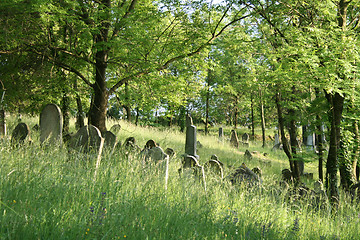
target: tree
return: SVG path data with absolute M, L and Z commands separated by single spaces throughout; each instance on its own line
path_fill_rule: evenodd
M 194 56 L 200 52 L 222 33 L 230 25 L 247 17 L 242 9 L 232 8 L 231 2 L 226 6 L 195 2 L 191 3 L 185 3 L 174 1 L 155 2 L 146 0 L 140 2 L 136 0 L 126 1 L 113 1 L 109 0 L 91 1 L 75 1 L 65 0 L 61 1 L 38 1 L 32 4 L 25 3 L 26 7 L 22 8 L 34 21 L 35 34 L 29 31 L 31 42 L 25 32 L 23 36 L 14 35 L 16 42 L 10 45 L 4 44 L 2 55 L 17 51 L 33 52 L 49 62 L 59 67 L 75 74 L 93 91 L 89 117 L 90 123 L 96 126 L 102 131 L 106 131 L 105 120 L 109 97 L 113 94 L 124 84 L 151 73 L 163 71 L 178 60 Z M 2 4 L 1 9 L 6 12 L 9 8 L 9 4 Z M 21 8 L 15 1 L 11 1 L 13 8 Z M 6 29 L 7 37 L 14 33 Z M 15 20 L 14 24 L 19 24 Z

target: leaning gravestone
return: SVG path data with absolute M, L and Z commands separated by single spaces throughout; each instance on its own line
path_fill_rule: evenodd
M 235 130 L 231 130 L 230 145 L 236 148 L 240 147 L 239 146 L 239 141 Z
M 30 135 L 29 137 L 30 131 L 30 130 L 27 124 L 23 123 L 19 123 L 15 128 L 12 133 L 11 140 L 11 144 L 14 146 L 20 145 L 24 143 L 25 142 L 30 140 Z
M 104 141 L 99 130 L 99 129 L 92 125 L 87 125 L 89 126 L 85 126 L 78 130 L 78 131 L 69 141 L 69 142 L 68 146 L 72 149 L 85 153 L 101 153 Z
M 41 113 L 40 118 L 40 143 L 43 144 L 44 142 L 55 143 L 59 144 L 60 146 L 62 143 L 62 137 L 63 121 L 63 117 L 60 109 L 57 105 L 53 104 L 49 104 L 44 107 L 44 108 Z
M 196 127 L 193 125 L 189 125 L 192 124 L 192 119 L 189 114 L 188 116 L 187 114 L 187 121 L 186 134 L 185 149 L 185 153 L 188 155 L 193 156 L 198 159 L 199 159 L 199 157 L 196 153 L 197 147 L 197 142 Z

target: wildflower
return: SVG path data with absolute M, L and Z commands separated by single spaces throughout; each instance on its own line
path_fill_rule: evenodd
M 124 239 L 125 238 L 128 236 L 124 235 Z
M 299 223 L 299 219 L 296 217 L 294 221 L 294 225 L 292 229 L 294 232 L 298 232 L 300 229 Z
M 16 200 L 13 200 L 13 203 L 16 203 Z

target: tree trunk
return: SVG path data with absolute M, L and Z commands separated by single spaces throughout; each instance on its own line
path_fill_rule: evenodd
M 103 51 L 99 51 L 96 55 L 96 62 L 95 66 L 96 70 L 95 84 L 93 85 L 94 95 L 93 103 L 90 110 L 89 115 L 90 119 L 90 123 L 96 127 L 102 132 L 106 132 L 106 116 L 108 100 L 108 92 L 106 88 L 106 84 L 105 77 L 107 65 L 106 62 L 107 54 Z
M 125 102 L 124 107 L 126 111 L 127 121 L 130 122 L 131 122 L 131 112 L 129 96 L 128 82 L 126 80 L 125 85 Z
M 355 180 L 358 180 L 359 176 L 357 174 L 356 167 L 357 169 L 357 164 L 360 153 L 360 141 L 359 130 L 358 121 L 356 120 L 354 120 L 354 141 L 355 139 L 354 156 L 352 166 L 353 176 Z
M 77 85 L 77 81 L 75 78 L 74 84 L 74 88 L 76 96 L 77 111 L 76 120 L 75 126 L 77 130 L 78 130 L 84 126 L 85 125 L 84 122 L 83 111 L 81 99 L 79 94 Z
M 184 132 L 185 128 L 185 124 L 186 110 L 184 106 L 181 106 L 180 109 L 179 113 L 178 122 L 180 126 L 180 131 L 183 132 Z
M 261 88 L 259 88 L 260 105 L 260 115 L 261 121 L 262 137 L 262 147 L 264 148 L 266 145 L 266 136 L 265 129 L 266 131 L 265 126 L 265 119 L 264 108 L 262 94 Z
M 98 128 L 102 132 L 106 132 L 106 116 L 108 100 L 109 95 L 106 86 L 106 76 L 107 64 L 108 52 L 109 50 L 106 46 L 108 40 L 108 36 L 110 25 L 110 12 L 111 0 L 102 0 L 99 6 L 99 13 L 101 10 L 102 15 L 98 16 L 102 19 L 99 31 L 94 34 L 95 50 L 95 82 L 92 86 L 94 93 L 93 97 L 94 97 L 92 106 L 89 113 L 90 123 Z
M 290 169 L 294 177 L 295 181 L 295 183 L 298 183 L 299 181 L 298 171 L 296 169 L 294 163 L 292 154 L 290 151 L 290 149 L 288 141 L 285 135 L 284 124 L 284 120 L 282 110 L 282 108 L 280 104 L 281 100 L 281 94 L 279 93 L 277 93 L 275 98 L 278 115 L 278 119 L 280 132 L 281 136 L 281 143 L 282 141 L 284 151 L 288 158 L 289 159 Z
M 318 132 L 317 136 L 318 160 L 318 169 L 319 179 L 322 183 L 324 178 L 323 173 L 323 169 L 324 151 L 324 145 L 323 138 L 324 134 L 322 126 L 319 123 L 317 126 L 317 132 Z M 318 115 L 317 118 L 319 119 Z
M 234 129 L 237 129 L 237 125 L 238 113 L 238 105 L 237 107 L 238 103 L 238 96 L 235 96 L 234 107 L 234 120 L 233 118 Z
M 69 109 L 70 99 L 67 93 L 68 91 L 65 89 L 63 89 L 63 94 L 61 106 L 61 110 L 63 115 L 63 133 L 69 133 L 69 126 L 70 120 Z
M 342 118 L 342 114 L 344 101 L 344 97 L 337 93 L 326 93 L 326 97 L 330 105 L 330 109 L 329 114 L 331 126 L 330 133 L 330 144 L 326 166 L 326 185 L 330 196 L 330 200 L 331 204 L 335 207 L 338 205 L 339 201 L 338 180 L 337 176 L 338 168 L 338 152 L 340 144 L 340 123 Z
M 209 122 L 209 106 L 210 90 L 210 69 L 208 69 L 207 87 L 206 98 L 206 106 L 205 113 L 206 111 L 205 127 L 205 135 L 208 135 L 209 129 L 208 130 Z
M 135 125 L 137 126 L 138 125 L 139 115 L 139 110 L 137 106 L 135 110 L 136 112 Z
M 255 127 L 254 112 L 254 103 L 253 96 L 252 93 L 250 99 L 251 97 L 251 140 L 255 140 Z
M 324 179 L 323 167 L 324 155 L 325 148 L 324 147 L 325 142 L 323 141 L 324 137 L 324 130 L 322 124 L 320 120 L 320 116 L 318 113 L 316 116 L 317 123 L 318 123 L 316 127 L 317 131 L 317 135 L 316 137 L 317 141 L 318 159 L 318 171 L 319 179 L 322 183 Z M 315 88 L 315 94 L 316 98 L 320 98 L 320 92 L 318 88 Z
M 300 177 L 301 173 L 299 167 L 299 160 L 293 158 L 296 158 L 297 154 L 298 143 L 297 138 L 295 114 L 295 110 L 294 109 L 290 109 L 289 111 L 290 123 L 289 130 L 290 140 L 291 150 L 293 162 L 293 176 L 297 181 L 298 182 L 300 181 Z

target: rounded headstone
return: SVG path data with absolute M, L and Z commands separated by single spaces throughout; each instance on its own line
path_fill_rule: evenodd
M 49 104 L 44 107 L 44 108 L 41 113 L 40 118 L 40 142 L 42 145 L 45 141 L 48 142 L 62 144 L 63 117 L 60 109 L 57 105 L 53 104 Z
M 149 148 L 149 149 L 153 148 L 157 146 L 156 142 L 153 140 L 151 139 L 147 141 L 144 148 Z
M 210 159 L 212 160 L 210 160 L 206 163 L 204 165 L 204 169 L 208 171 L 211 171 L 218 175 L 222 178 L 223 178 L 223 169 L 220 163 L 216 160 Z
M 12 145 L 16 145 L 24 143 L 25 141 L 30 139 L 29 135 L 30 131 L 30 130 L 27 124 L 23 123 L 19 123 L 15 128 L 12 133 L 11 140 Z

